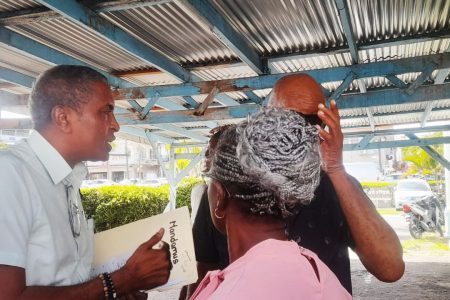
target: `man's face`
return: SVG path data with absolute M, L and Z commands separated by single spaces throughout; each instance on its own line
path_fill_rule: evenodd
M 108 160 L 110 152 L 112 148 L 110 144 L 115 138 L 114 135 L 120 128 L 113 113 L 114 107 L 114 100 L 109 87 L 104 82 L 93 82 L 91 85 L 91 92 L 87 103 L 81 105 L 78 113 L 78 117 L 73 124 L 73 142 L 78 150 L 77 161 L 83 161 L 87 160 L 94 161 L 104 161 Z

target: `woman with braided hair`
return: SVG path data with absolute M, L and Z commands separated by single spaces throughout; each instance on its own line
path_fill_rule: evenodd
M 287 239 L 285 220 L 299 207 L 310 203 L 320 179 L 320 162 L 318 129 L 307 123 L 302 115 L 294 111 L 276 108 L 267 109 L 245 121 L 224 131 L 219 139 L 210 168 L 205 175 L 211 179 L 208 185 L 208 196 L 212 220 L 217 229 L 227 235 L 229 252 L 230 265 L 223 270 L 209 272 L 200 284 L 191 299 L 322 299 L 351 299 L 350 295 L 341 285 L 338 279 L 314 253 Z

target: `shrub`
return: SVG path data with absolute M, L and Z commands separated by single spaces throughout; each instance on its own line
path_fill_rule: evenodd
M 159 187 L 121 186 L 112 186 L 96 188 L 87 188 L 81 189 L 84 210 L 88 218 L 94 218 L 95 222 L 95 230 L 98 232 L 109 229 L 148 217 L 162 213 L 169 200 L 169 184 Z M 177 185 L 177 197 L 176 199 L 177 207 L 186 206 L 190 207 L 190 196 L 192 187 L 203 180 L 197 177 L 189 177 L 184 179 Z
M 360 182 L 363 188 L 377 188 L 388 187 L 392 187 L 396 185 L 396 183 L 394 182 Z
M 81 190 L 83 197 L 83 206 L 88 218 L 93 217 L 95 221 L 95 227 L 97 232 L 112 228 L 161 213 L 168 202 L 168 187 L 160 187 L 156 188 L 148 187 L 126 186 L 110 186 L 112 187 L 90 188 Z
M 202 178 L 198 177 L 187 177 L 183 179 L 182 179 L 180 183 L 178 184 L 177 189 L 176 205 L 177 207 L 188 206 L 190 212 L 191 210 L 191 206 L 190 197 L 192 188 L 197 184 L 203 182 Z

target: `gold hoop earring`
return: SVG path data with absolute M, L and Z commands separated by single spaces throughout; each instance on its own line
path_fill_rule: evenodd
M 223 216 L 219 216 L 217 212 L 217 208 L 218 210 L 217 206 L 214 211 L 214 214 L 217 219 L 221 219 L 225 217 L 223 214 Z

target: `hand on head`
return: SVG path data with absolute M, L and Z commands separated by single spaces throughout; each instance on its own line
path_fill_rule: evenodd
M 319 135 L 322 140 L 320 147 L 322 162 L 322 169 L 329 174 L 339 172 L 344 170 L 342 152 L 343 154 L 343 135 L 340 124 L 340 118 L 337 106 L 335 100 L 331 100 L 330 108 L 327 108 L 324 104 L 319 104 L 318 109 L 318 115 L 327 127 L 328 131 L 317 125 L 316 126 L 319 130 Z

